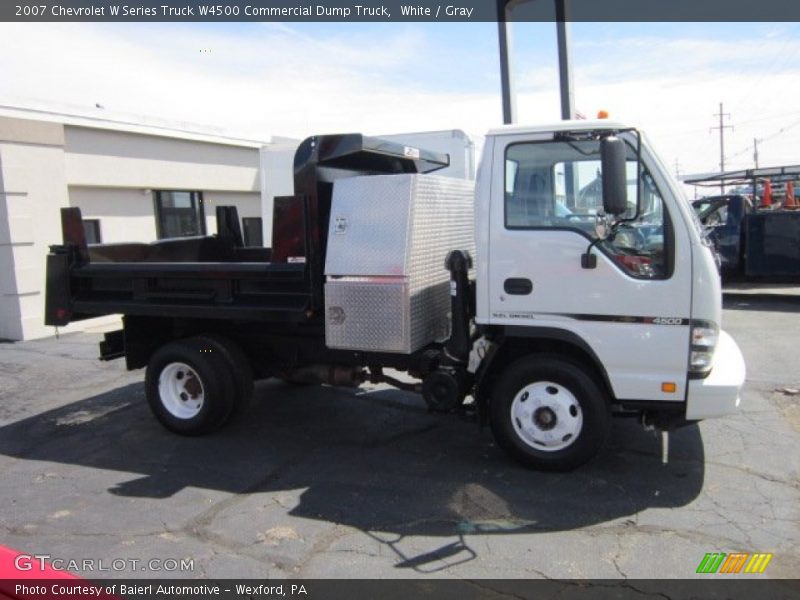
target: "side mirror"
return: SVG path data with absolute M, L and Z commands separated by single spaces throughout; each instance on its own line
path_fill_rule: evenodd
M 603 208 L 605 213 L 616 216 L 624 213 L 627 209 L 626 146 L 622 139 L 613 136 L 601 139 L 600 151 L 601 155 Z

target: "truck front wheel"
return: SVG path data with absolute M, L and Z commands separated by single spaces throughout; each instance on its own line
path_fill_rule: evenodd
M 604 445 L 610 429 L 611 415 L 606 393 L 600 385 L 577 364 L 567 359 L 529 356 L 512 363 L 500 377 L 490 401 L 491 428 L 498 444 L 513 457 L 527 466 L 542 470 L 567 471 L 582 465 L 596 455 Z
M 199 435 L 215 430 L 224 424 L 232 413 L 236 394 L 232 375 L 226 360 L 214 345 L 201 338 L 192 338 L 167 344 L 154 353 L 148 365 L 145 380 L 146 396 L 151 410 L 160 423 L 173 432 L 185 435 Z

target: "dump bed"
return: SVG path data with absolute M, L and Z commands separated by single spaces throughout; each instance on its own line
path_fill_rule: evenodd
M 62 326 L 72 321 L 108 314 L 187 318 L 206 318 L 283 323 L 320 321 L 323 310 L 324 267 L 333 181 L 340 178 L 361 175 L 426 172 L 447 166 L 449 157 L 358 134 L 312 136 L 299 145 L 294 162 L 295 195 L 274 199 L 273 248 L 244 248 L 238 218 L 234 207 L 219 207 L 217 214 L 217 235 L 163 240 L 147 244 L 138 243 L 87 245 L 79 207 L 62 209 L 63 245 L 53 246 L 47 260 L 46 325 Z
M 800 276 L 800 211 L 760 211 L 747 214 L 743 223 L 745 244 L 744 259 L 745 276 L 755 278 L 779 278 L 783 280 L 797 280 Z

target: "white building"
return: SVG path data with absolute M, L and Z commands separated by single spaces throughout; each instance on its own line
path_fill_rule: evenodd
M 16 340 L 48 336 L 55 331 L 43 325 L 45 258 L 49 245 L 61 243 L 60 207 L 80 206 L 90 242 L 152 241 L 161 237 L 215 232 L 215 206 L 236 205 L 249 241 L 254 245 L 263 243 L 258 150 L 269 141 L 242 140 L 159 127 L 4 108 L 0 113 L 0 338 Z
M 46 256 L 50 244 L 61 244 L 60 207 L 80 207 L 88 242 L 150 242 L 159 238 L 216 233 L 215 208 L 221 205 L 236 205 L 247 245 L 271 245 L 272 197 L 293 194 L 292 160 L 298 141 L 285 139 L 245 140 L 167 127 L 0 107 L 0 339 L 19 340 L 50 336 L 56 332 L 43 324 Z M 391 137 L 399 141 L 442 152 L 450 152 L 454 159 L 449 175 L 472 178 L 475 174 L 472 144 L 462 132 L 444 131 Z M 79 322 L 66 329 L 86 327 Z

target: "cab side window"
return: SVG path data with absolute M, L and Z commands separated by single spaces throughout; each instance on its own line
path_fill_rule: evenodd
M 602 190 L 602 171 L 599 153 L 599 142 L 593 141 L 566 141 L 512 144 L 506 149 L 505 190 L 505 226 L 509 229 L 548 229 L 573 230 L 589 239 L 596 239 L 595 226 L 597 218 L 603 213 Z M 618 226 L 614 235 L 599 243 L 598 247 L 622 270 L 630 276 L 647 279 L 662 279 L 670 276 L 669 236 L 665 234 L 669 227 L 668 216 L 665 211 L 662 198 L 650 174 L 645 170 L 638 179 L 641 193 L 641 204 L 637 213 L 637 162 L 631 149 L 626 171 L 628 182 L 628 210 L 620 217 L 624 222 Z

